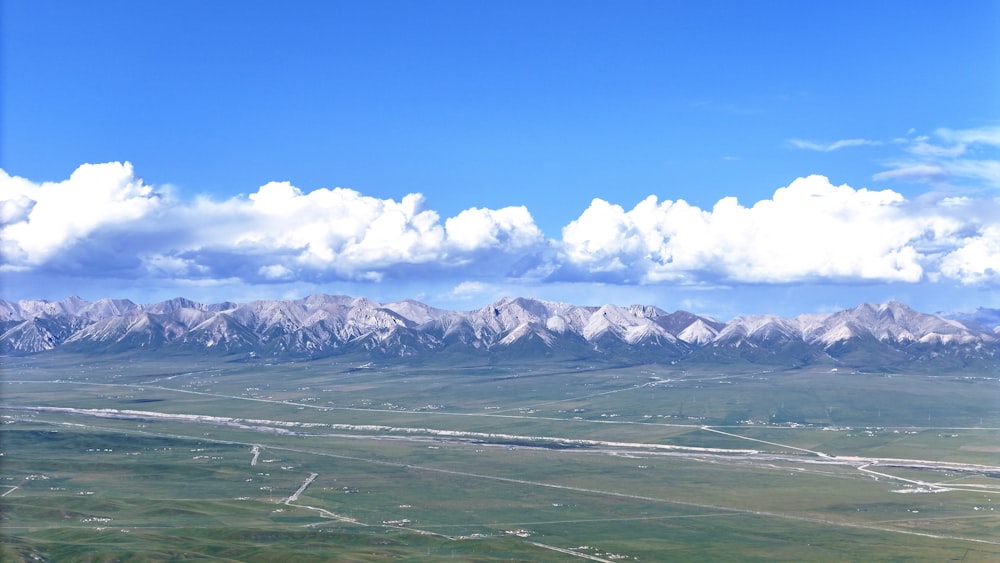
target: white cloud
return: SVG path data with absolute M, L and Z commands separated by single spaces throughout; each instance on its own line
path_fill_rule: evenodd
M 900 282 L 915 282 L 924 278 L 926 267 L 935 267 L 942 251 L 973 243 L 959 233 L 983 230 L 976 223 L 960 219 L 961 206 L 951 205 L 951 211 L 920 209 L 892 190 L 873 191 L 833 185 L 823 176 L 809 176 L 776 191 L 773 197 L 745 208 L 734 198 L 723 198 L 709 212 L 680 201 L 659 202 L 652 195 L 629 211 L 599 199 L 563 230 L 563 277 L 574 274 L 605 281 L 610 279 L 635 283 L 725 281 L 747 283 L 783 283 L 822 280 Z M 972 264 L 988 264 L 997 249 L 978 245 L 966 251 Z M 943 275 L 966 279 L 975 266 L 951 266 Z
M 945 276 L 959 280 L 964 283 L 969 284 L 991 283 L 1000 282 L 1000 225 L 995 224 L 984 227 L 977 235 L 968 238 L 963 245 L 946 255 L 942 261 L 941 272 Z
M 832 152 L 844 148 L 862 146 L 875 146 L 883 144 L 879 141 L 857 138 L 853 139 L 847 139 L 839 140 L 829 143 L 819 143 L 812 141 L 797 139 L 791 139 L 787 142 L 794 148 L 824 152 Z
M 897 179 L 906 181 L 927 182 L 934 182 L 943 180 L 948 177 L 948 172 L 944 167 L 930 164 L 901 164 L 893 169 L 877 173 L 873 175 L 873 180 L 882 181 Z
M 82 164 L 66 181 L 35 184 L 23 178 L 13 177 L 0 169 L 0 199 L 5 217 L 0 235 L 4 242 L 5 266 L 14 267 L 36 266 L 44 263 L 67 246 L 87 237 L 103 227 L 139 220 L 155 211 L 161 204 L 161 200 L 150 186 L 134 175 L 132 165 L 128 162 L 98 165 Z
M 535 224 L 526 207 L 518 206 L 496 210 L 473 208 L 462 211 L 455 217 L 448 219 L 445 224 L 448 242 L 451 247 L 463 251 L 469 251 L 485 247 L 499 247 L 505 250 L 517 250 L 536 245 L 544 240 L 544 236 Z
M 475 299 L 480 301 L 483 296 L 492 296 L 501 293 L 501 290 L 496 286 L 477 281 L 463 281 L 455 286 L 448 292 L 442 296 L 443 299 L 451 301 L 466 301 Z
M 0 200 L 0 225 L 5 225 L 25 221 L 36 202 L 23 194 L 11 194 L 9 199 Z
M 279 280 L 290 279 L 293 274 L 292 270 L 280 264 L 273 264 L 271 265 L 261 266 L 258 271 L 261 276 L 267 279 L 274 280 Z
M 957 144 L 950 146 L 943 146 L 932 144 L 928 142 L 928 137 L 918 137 L 912 141 L 907 148 L 907 152 L 916 155 L 924 157 L 956 157 L 966 152 L 966 146 L 962 144 Z
M 947 128 L 940 128 L 935 133 L 945 141 L 963 145 L 978 144 L 984 144 L 996 146 L 1000 146 L 1000 126 L 987 127 L 959 130 L 955 130 Z
M 943 128 L 936 130 L 933 137 L 919 136 L 903 139 L 908 156 L 891 160 L 885 164 L 889 169 L 875 174 L 873 178 L 880 181 L 893 180 L 926 183 L 937 186 L 952 186 L 961 183 L 973 188 L 989 187 L 994 189 L 1000 186 L 1000 127 L 984 127 L 959 130 Z
M 211 284 L 213 280 L 239 280 L 248 284 L 322 284 L 333 280 L 362 282 L 431 280 L 440 285 L 468 278 L 449 292 L 450 299 L 495 292 L 511 283 L 601 282 L 605 287 L 676 283 L 689 287 L 747 283 L 758 284 L 868 282 L 907 282 L 948 279 L 970 284 L 1000 284 L 1000 200 L 965 196 L 923 197 L 911 202 L 893 190 L 878 191 L 833 185 L 824 176 L 801 177 L 764 200 L 746 206 L 728 196 L 709 209 L 650 196 L 627 210 L 617 203 L 595 198 L 577 219 L 564 227 L 561 240 L 546 240 L 525 207 L 467 209 L 442 221 L 418 193 L 397 200 L 373 198 L 346 188 L 302 190 L 286 182 L 267 183 L 252 194 L 221 201 L 201 197 L 189 202 L 175 200 L 139 180 L 127 162 L 82 166 L 65 181 L 38 184 L 0 172 L 0 230 L 4 272 L 12 273 L 180 282 Z
M 217 204 L 205 203 L 203 213 L 229 215 L 239 219 L 236 224 L 226 226 L 225 230 L 205 244 L 223 249 L 235 249 L 243 246 L 290 255 L 299 266 L 321 270 L 335 269 L 347 275 L 356 270 L 381 267 L 398 262 L 425 262 L 440 259 L 444 233 L 435 212 L 423 209 L 424 202 L 421 194 L 409 194 L 400 201 L 376 199 L 345 188 L 321 189 L 306 193 L 286 182 L 270 182 L 244 199 L 236 199 Z
M 437 213 L 426 208 L 422 194 L 408 194 L 398 201 L 365 196 L 353 190 L 341 188 L 305 192 L 287 182 L 270 182 L 248 196 L 218 202 L 203 197 L 189 203 L 165 200 L 135 176 L 130 163 L 84 164 L 64 182 L 38 184 L 0 172 L 0 210 L 3 214 L 3 247 L 6 270 L 21 270 L 39 267 L 72 268 L 95 276 L 115 262 L 113 269 L 142 266 L 130 275 L 225 278 L 234 276 L 253 281 L 273 281 L 297 278 L 380 280 L 395 268 L 414 266 L 440 270 L 477 262 L 487 273 L 510 265 L 508 254 L 532 249 L 547 243 L 525 207 L 466 210 L 442 224 Z

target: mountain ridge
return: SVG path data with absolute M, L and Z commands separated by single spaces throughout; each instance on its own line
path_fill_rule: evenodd
M 265 300 L 203 304 L 181 297 L 149 304 L 106 298 L 91 303 L 75 296 L 59 302 L 43 300 L 0 301 L 0 354 L 23 355 L 61 350 L 94 353 L 152 350 L 215 352 L 261 358 L 311 358 L 349 353 L 391 357 L 413 357 L 441 352 L 510 356 L 515 349 L 524 355 L 599 357 L 641 361 L 705 361 L 723 358 L 767 362 L 804 364 L 826 362 L 836 365 L 873 368 L 946 358 L 962 366 L 977 362 L 995 368 L 1000 351 L 1000 327 L 983 322 L 1000 317 L 995 310 L 979 309 L 974 317 L 921 313 L 902 303 L 864 304 L 832 313 L 804 314 L 789 319 L 771 315 L 740 315 L 726 322 L 684 311 L 668 312 L 651 305 L 584 306 L 520 297 L 506 297 L 475 310 L 442 310 L 411 299 L 381 304 L 363 297 L 318 294 L 295 300 Z

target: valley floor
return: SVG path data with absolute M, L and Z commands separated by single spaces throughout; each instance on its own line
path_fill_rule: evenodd
M 669 366 L 605 367 L 564 363 L 469 367 L 337 364 L 331 361 L 281 365 L 203 364 L 196 362 L 42 362 L 30 358 L 5 368 L 0 406 L 0 496 L 3 560 L 172 560 L 189 556 L 221 561 L 436 560 L 451 557 L 468 561 L 847 560 L 1000 560 L 1000 411 L 1000 384 L 993 374 L 887 376 L 751 369 L 687 372 Z

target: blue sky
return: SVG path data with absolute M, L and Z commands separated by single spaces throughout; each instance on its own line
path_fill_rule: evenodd
M 505 294 L 585 303 L 646 303 L 726 317 L 742 313 L 797 314 L 898 298 L 928 311 L 1000 304 L 1000 6 L 995 2 L 720 2 L 33 2 L 12 0 L 2 3 L 0 189 L 3 217 L 2 296 L 13 299 L 117 296 L 147 301 L 181 295 L 207 300 L 295 297 L 316 292 L 357 294 L 384 300 L 411 297 L 451 308 L 475 308 Z

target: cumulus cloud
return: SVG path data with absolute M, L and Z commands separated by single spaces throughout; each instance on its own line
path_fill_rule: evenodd
M 959 280 L 968 284 L 993 283 L 1000 282 L 1000 225 L 994 224 L 986 226 L 980 231 L 966 239 L 963 244 L 943 258 L 941 266 L 941 274 L 947 277 Z
M 27 268 L 44 264 L 66 247 L 84 239 L 104 227 L 139 220 L 156 210 L 162 204 L 157 193 L 136 176 L 130 163 L 112 163 L 101 165 L 82 164 L 66 181 L 36 184 L 22 178 L 13 177 L 0 169 L 0 207 L 3 211 L 2 234 L 5 269 Z
M 819 143 L 812 141 L 797 139 L 789 139 L 788 144 L 795 148 L 824 152 L 832 152 L 844 148 L 862 146 L 875 146 L 883 144 L 880 141 L 857 138 L 852 139 L 847 139 L 839 140 L 829 143 Z
M 347 188 L 321 189 L 306 193 L 286 182 L 270 182 L 245 199 L 231 200 L 218 205 L 216 212 L 240 217 L 238 228 L 230 229 L 214 246 L 221 249 L 251 247 L 288 256 L 292 264 L 317 270 L 333 269 L 347 276 L 358 270 L 377 269 L 399 262 L 418 263 L 439 260 L 443 255 L 444 235 L 437 213 L 424 209 L 423 195 L 410 194 L 397 201 L 372 198 Z
M 303 190 L 286 182 L 269 182 L 249 195 L 220 200 L 203 197 L 183 202 L 142 181 L 127 162 L 82 166 L 65 181 L 38 183 L 0 171 L 0 238 L 4 272 L 190 283 L 321 284 L 334 280 L 359 282 L 435 280 L 453 286 L 451 298 L 458 299 L 518 283 L 597 282 L 618 285 L 680 284 L 691 287 L 747 283 L 758 284 L 870 282 L 911 282 L 946 279 L 971 284 L 1000 283 L 1000 200 L 964 196 L 908 201 L 899 192 L 835 185 L 822 175 L 800 178 L 773 193 L 773 197 L 747 205 L 727 196 L 708 209 L 650 196 L 627 210 L 620 203 L 596 199 L 563 229 L 561 240 L 546 239 L 525 207 L 471 208 L 443 220 L 418 193 L 397 200 L 374 198 L 346 188 Z M 988 134 L 949 132 L 955 143 L 993 139 Z
M 960 206 L 925 208 L 906 201 L 901 194 L 890 190 L 875 191 L 833 185 L 824 176 L 809 176 L 777 190 L 772 198 L 745 208 L 734 198 L 723 198 L 710 210 L 703 210 L 681 201 L 658 201 L 653 195 L 629 210 L 597 198 L 582 215 L 563 229 L 562 269 L 555 277 L 579 276 L 601 281 L 615 280 L 634 283 L 685 282 L 783 283 L 820 280 L 844 281 L 916 282 L 924 279 L 927 268 L 966 282 L 982 281 L 990 277 L 990 264 L 998 255 L 986 223 L 970 217 Z
M 443 223 L 420 194 L 409 194 L 398 200 L 373 198 L 347 188 L 317 189 L 307 193 L 287 182 L 270 182 L 250 195 L 222 201 L 200 198 L 192 202 L 171 201 L 136 177 L 130 163 L 82 165 L 67 181 L 39 184 L 0 172 L 0 206 L 5 269 L 14 270 L 38 268 L 71 269 L 85 275 L 98 275 L 112 265 L 115 270 L 132 268 L 131 275 L 169 276 L 179 278 L 226 278 L 235 276 L 248 281 L 270 282 L 297 278 L 379 280 L 398 267 L 420 266 L 426 269 L 446 269 L 477 262 L 488 272 L 521 258 L 521 252 L 534 250 L 547 243 L 526 208 L 469 209 Z
M 466 251 L 484 247 L 499 247 L 505 250 L 516 250 L 533 246 L 544 238 L 525 206 L 518 206 L 496 210 L 473 208 L 462 211 L 455 217 L 448 219 L 445 224 L 447 238 L 455 248 Z

